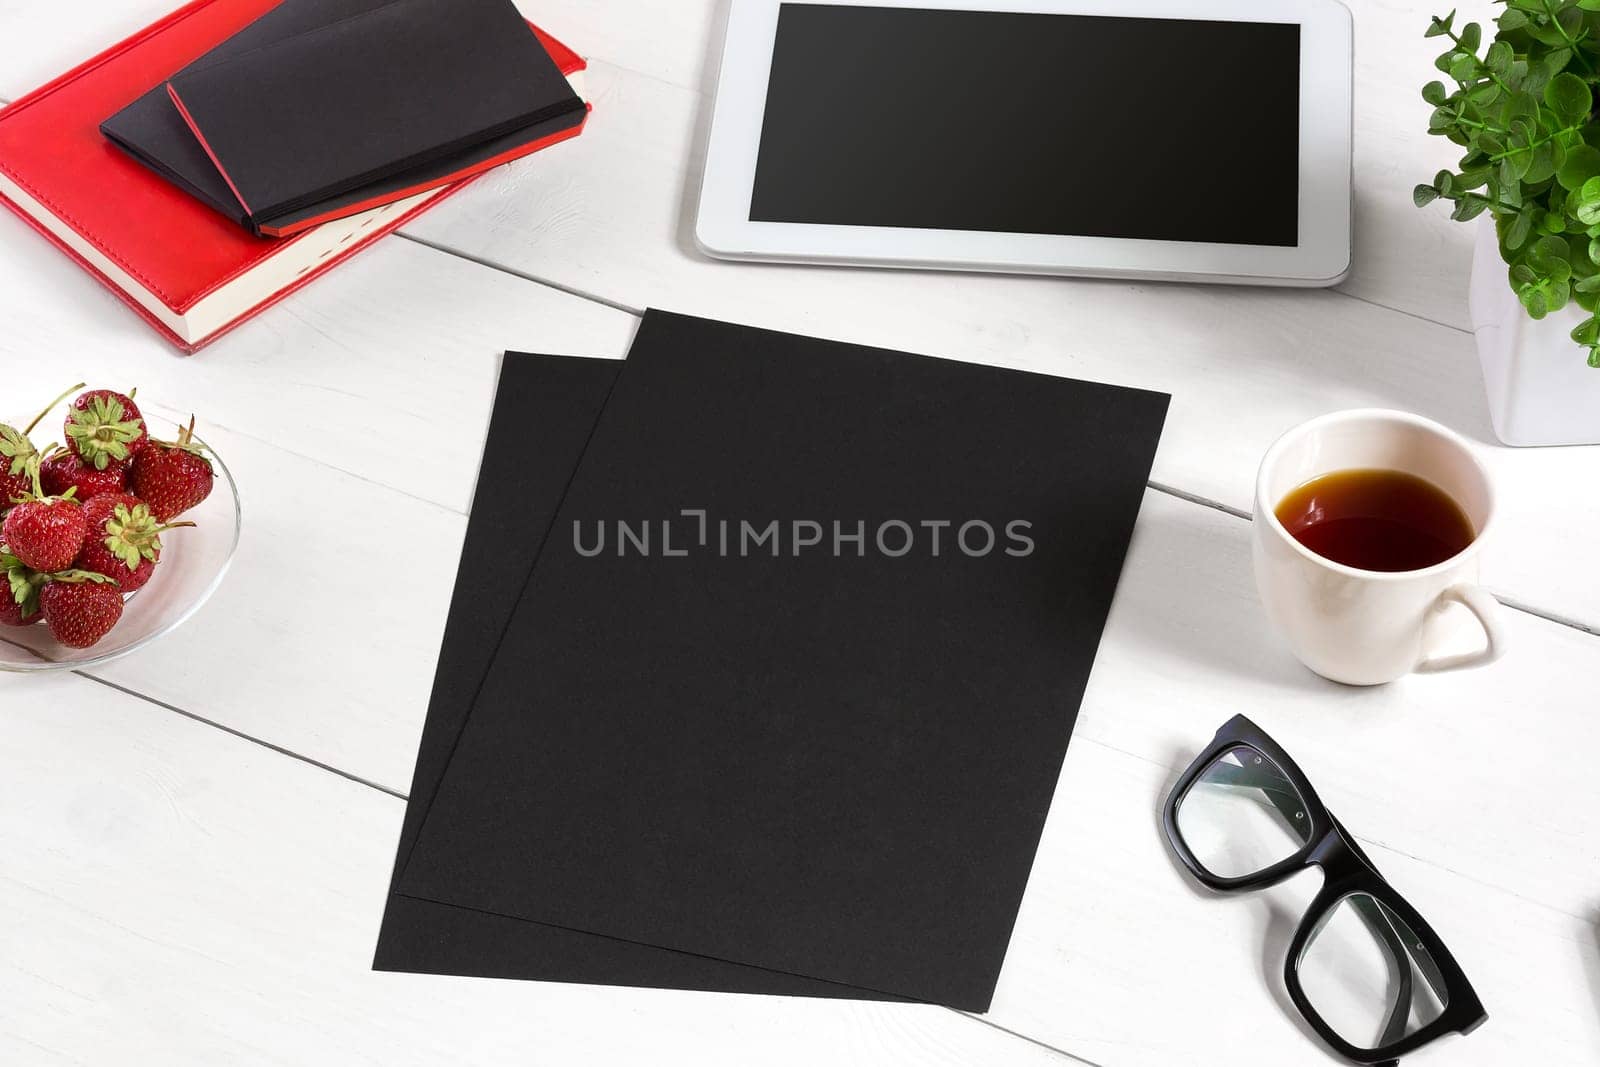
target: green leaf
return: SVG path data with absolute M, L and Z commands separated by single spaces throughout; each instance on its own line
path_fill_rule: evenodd
M 1422 96 L 1426 102 L 1437 107 L 1443 105 L 1449 96 L 1446 89 L 1442 82 L 1435 80 L 1429 82 L 1423 87 Z
M 1578 221 L 1586 226 L 1600 224 L 1600 177 L 1592 177 L 1585 182 L 1569 199 L 1577 201 L 1570 209 Z
M 1415 186 L 1413 193 L 1414 205 L 1420 208 L 1428 205 L 1438 198 L 1438 191 L 1429 185 L 1420 184 Z
M 1510 44 L 1503 40 L 1497 40 L 1489 47 L 1484 59 L 1484 65 L 1498 76 L 1506 73 L 1514 59 L 1514 53 Z
M 1428 38 L 1447 35 L 1452 28 L 1456 11 L 1452 11 L 1442 19 L 1434 16 L 1424 36 Z
M 1505 239 L 1507 247 L 1513 250 L 1520 248 L 1526 241 L 1531 232 L 1533 219 L 1531 212 L 1523 211 L 1514 216 L 1506 230 Z
M 1542 320 L 1548 312 L 1549 306 L 1543 291 L 1539 289 L 1534 289 L 1523 295 L 1522 300 L 1523 305 L 1530 317 L 1536 320 Z
M 1469 21 L 1458 34 L 1458 47 L 1465 52 L 1476 53 L 1481 43 L 1482 37 L 1482 29 L 1479 23 Z
M 1547 181 L 1555 174 L 1557 165 L 1556 154 L 1558 150 L 1555 145 L 1547 141 L 1532 148 L 1526 157 L 1527 165 L 1523 171 L 1522 180 L 1529 185 Z
M 1501 110 L 1500 124 L 1509 128 L 1512 123 L 1520 119 L 1536 125 L 1539 117 L 1539 102 L 1532 90 L 1517 93 L 1507 99 Z
M 1479 109 L 1479 113 L 1499 99 L 1503 91 L 1501 85 L 1494 81 L 1485 81 L 1470 89 L 1466 94 L 1468 102 L 1475 108 Z
M 1487 206 L 1487 201 L 1482 197 L 1475 195 L 1468 195 L 1457 201 L 1455 208 L 1452 212 L 1451 218 L 1457 221 L 1468 221 L 1483 213 Z
M 1556 236 L 1541 237 L 1529 250 L 1524 262 L 1542 278 L 1553 278 L 1564 280 L 1571 275 L 1571 265 L 1569 260 L 1570 248 L 1565 240 Z
M 1525 12 L 1515 8 L 1509 8 L 1498 17 L 1497 23 L 1501 31 L 1508 32 L 1527 26 L 1530 22 Z M 1580 0 L 1580 7 L 1583 2 L 1587 2 L 1600 4 L 1600 0 Z
M 1588 358 L 1588 365 L 1592 368 L 1600 368 L 1600 349 L 1591 349 Z
M 1449 107 L 1438 107 L 1431 114 L 1429 120 L 1429 131 L 1436 133 L 1454 126 L 1459 117 Z
M 1572 52 L 1570 48 L 1564 47 L 1556 47 L 1541 60 L 1540 67 L 1552 79 L 1566 69 L 1572 58 Z
M 1600 0 L 1578 0 L 1577 6 L 1582 9 L 1588 11 L 1600 11 Z
M 1562 73 L 1555 76 L 1544 89 L 1544 101 L 1564 124 L 1573 125 L 1587 119 L 1592 107 L 1592 96 L 1589 86 L 1576 74 Z
M 25 470 L 28 458 L 37 453 L 29 438 L 9 425 L 0 424 L 0 474 L 19 475 Z M 0 500 L 1 506 L 9 501 Z
M 1600 274 L 1595 274 L 1579 279 L 1572 283 L 1573 290 L 1583 293 L 1593 293 L 1600 292 Z
M 1592 346 L 1600 342 L 1600 324 L 1593 317 L 1581 323 L 1571 331 L 1570 336 L 1573 341 L 1581 345 Z
M 1600 150 L 1585 144 L 1568 150 L 1565 160 L 1557 173 L 1558 183 L 1564 188 L 1569 190 L 1581 188 L 1588 179 L 1600 175 Z
M 30 580 L 28 570 L 19 566 L 10 569 L 6 572 L 11 598 L 15 604 L 24 604 L 34 587 Z

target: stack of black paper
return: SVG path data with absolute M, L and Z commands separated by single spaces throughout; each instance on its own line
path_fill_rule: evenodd
M 841 344 L 649 312 L 625 362 L 507 355 L 374 965 L 381 969 L 564 981 L 934 1002 L 977 1011 L 988 1007 L 1127 546 L 1167 405 L 1162 395 Z
M 524 22 L 511 0 L 286 0 L 110 117 L 100 127 L 105 136 L 170 181 L 261 235 L 282 236 L 462 179 L 576 133 L 588 113 L 550 49 L 568 53 Z

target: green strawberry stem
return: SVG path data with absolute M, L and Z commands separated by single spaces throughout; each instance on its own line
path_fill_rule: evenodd
M 73 584 L 89 582 L 94 583 L 120 585 L 114 578 L 95 572 L 74 569 L 53 573 L 48 576 L 50 580 Z
M 48 505 L 61 501 L 73 500 L 77 491 L 77 486 L 73 486 L 58 497 L 49 497 L 42 488 L 41 475 L 43 462 L 60 452 L 66 451 L 62 446 L 54 445 L 44 453 L 36 453 L 27 460 L 27 471 L 33 483 L 32 500 Z
M 33 431 L 48 413 L 74 392 L 84 389 L 87 383 L 80 382 L 66 390 L 54 400 L 30 422 L 23 432 L 27 436 L 31 436 Z
M 151 438 L 150 443 L 171 449 L 184 451 L 205 459 L 204 446 L 194 440 L 195 415 L 192 415 L 188 426 L 178 425 L 178 433 L 176 439 L 170 441 Z
M 12 601 L 22 608 L 20 616 L 24 621 L 37 612 L 37 592 L 46 580 L 46 576 L 27 568 L 15 555 L 0 547 L 0 577 L 4 578 L 3 587 L 0 587 L 0 596 L 8 592 Z
M 156 561 L 162 547 L 161 534 L 172 529 L 183 527 L 192 528 L 196 526 L 194 522 L 186 520 L 158 526 L 150 513 L 148 506 L 142 502 L 130 508 L 123 504 L 118 504 L 104 526 L 103 546 L 132 570 L 137 570 L 143 560 Z

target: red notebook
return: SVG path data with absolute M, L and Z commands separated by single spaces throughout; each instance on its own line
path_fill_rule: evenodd
M 99 123 L 274 7 L 278 0 L 197 0 L 0 111 L 0 200 L 110 288 L 173 343 L 187 352 L 195 351 L 412 218 L 472 179 L 437 188 L 283 238 L 256 237 L 120 151 L 100 133 Z M 551 57 L 570 81 L 586 65 L 574 52 L 535 28 Z

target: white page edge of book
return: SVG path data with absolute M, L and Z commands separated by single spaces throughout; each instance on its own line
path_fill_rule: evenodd
M 120 291 L 125 293 L 186 344 L 197 345 L 298 281 L 364 230 L 387 221 L 453 189 L 453 183 L 347 217 L 327 222 L 287 241 L 286 246 L 194 303 L 186 312 L 178 312 L 76 230 L 0 171 L 0 196 L 4 196 L 84 260 Z M 587 102 L 582 70 L 566 75 L 576 94 Z

